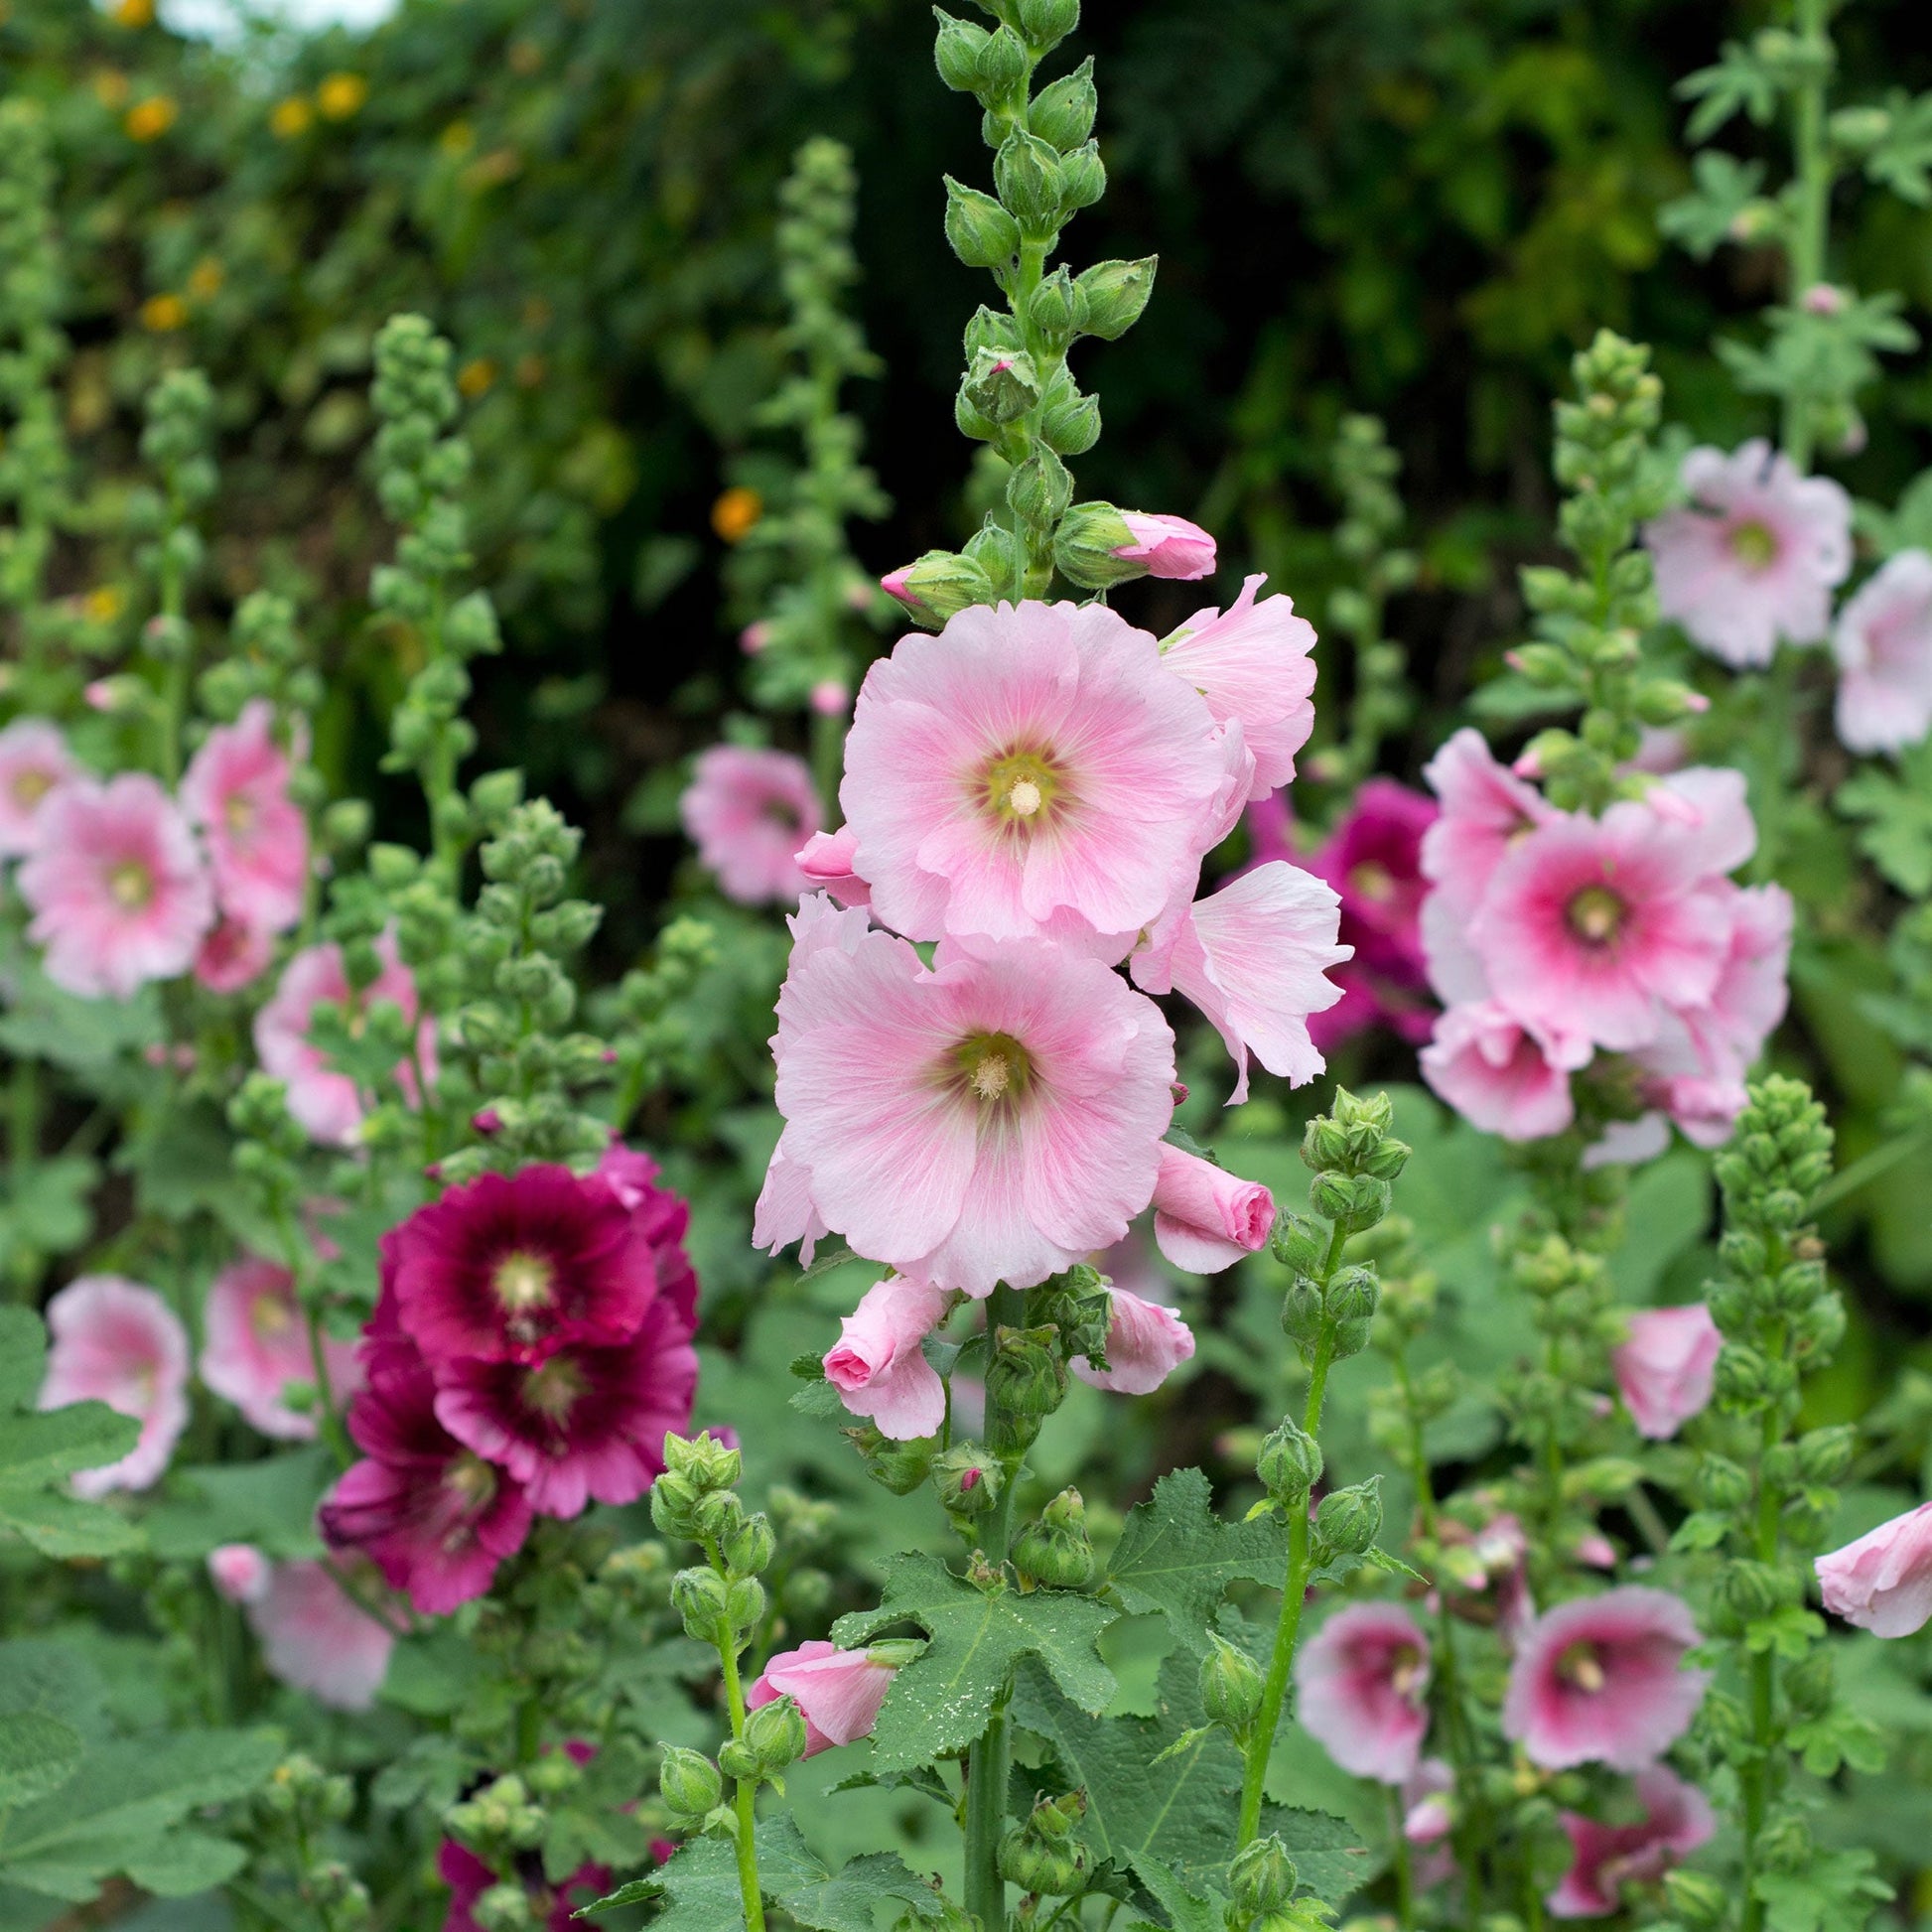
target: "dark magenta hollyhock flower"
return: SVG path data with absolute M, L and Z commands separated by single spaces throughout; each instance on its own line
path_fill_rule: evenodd
M 614 1141 L 603 1157 L 592 1179 L 604 1181 L 631 1217 L 633 1234 L 649 1248 L 657 1293 L 670 1299 L 695 1326 L 698 1279 L 682 1244 L 691 1218 L 688 1204 L 681 1196 L 657 1183 L 659 1166 L 650 1156 Z
M 1561 1918 L 1603 1917 L 1620 1910 L 1625 1883 L 1654 1884 L 1679 1858 L 1705 1845 L 1716 1833 L 1716 1818 L 1704 1794 L 1659 1763 L 1636 1774 L 1636 1795 L 1645 1808 L 1644 1819 L 1630 1826 L 1608 1826 L 1569 1810 L 1560 1814 L 1559 1822 L 1570 1839 L 1575 1856 L 1571 1869 L 1546 1901 L 1552 1915 Z

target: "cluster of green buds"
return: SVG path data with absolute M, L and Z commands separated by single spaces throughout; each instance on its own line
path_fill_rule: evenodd
M 327 1836 L 346 1821 L 354 1808 L 354 1785 L 350 1777 L 330 1773 L 306 1754 L 295 1753 L 279 1763 L 253 1799 L 249 1824 L 255 1873 L 267 1896 L 286 1909 L 293 1898 L 322 1932 L 357 1932 L 374 1922 L 370 1894 L 345 1863 L 326 1855 Z
M 1332 1916 L 1331 1910 L 1311 1894 L 1297 1900 L 1300 1872 L 1279 1836 L 1273 1834 L 1254 1840 L 1235 1855 L 1228 1867 L 1229 1903 L 1223 1919 L 1228 1932 L 1319 1932 Z
M 1078 1490 L 1069 1486 L 1048 1502 L 1037 1519 L 1023 1530 L 1014 1543 L 1009 1557 L 1019 1575 L 1023 1589 L 1040 1586 L 1074 1590 L 1084 1588 L 1094 1580 L 1095 1560 L 1083 1498 Z
M 200 708 L 216 722 L 233 722 L 250 701 L 265 700 L 285 715 L 312 715 L 322 704 L 323 684 L 320 672 L 310 663 L 292 601 L 278 593 L 260 589 L 247 594 L 234 610 L 226 652 L 201 672 L 195 689 Z
M 483 1932 L 527 1932 L 539 1925 L 526 1884 L 518 1873 L 518 1864 L 536 1853 L 543 1843 L 547 1824 L 546 1812 L 521 1775 L 511 1773 L 497 1777 L 444 1813 L 445 1834 L 469 1850 L 499 1875 L 496 1883 L 484 1889 L 470 1909 Z
M 997 1853 L 1001 1875 L 1035 1900 L 1046 1896 L 1071 1897 L 1084 1890 L 1092 1870 L 1089 1850 L 1072 1836 L 1089 1808 L 1085 1790 L 1078 1790 L 1053 1798 L 1039 1797 L 1026 1820 L 1005 1834 Z M 1026 1903 L 1022 1902 L 1021 1923 L 1032 1922 Z
M 626 971 L 609 1005 L 616 1024 L 611 1068 L 618 1096 L 612 1119 L 621 1132 L 646 1094 L 693 1067 L 692 1031 L 681 1007 L 717 958 L 716 933 L 705 921 L 680 914 L 659 932 L 651 961 Z

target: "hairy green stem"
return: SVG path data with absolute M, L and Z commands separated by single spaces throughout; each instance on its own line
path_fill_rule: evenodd
M 1750 1654 L 1746 1669 L 1752 1753 L 1741 1770 L 1743 1861 L 1742 1932 L 1762 1932 L 1766 1911 L 1755 1887 L 1760 1868 L 1760 1845 L 1772 1794 L 1772 1759 L 1779 1742 L 1772 1653 L 1761 1649 Z M 1767 1464 L 1783 1436 L 1783 1416 L 1778 1402 L 1768 1402 L 1763 1413 L 1755 1478 L 1753 1553 L 1758 1563 L 1774 1567 L 1779 1556 L 1782 1496 L 1770 1479 Z M 1776 1237 L 1768 1243 L 1767 1277 L 1774 1280 L 1790 1261 L 1785 1240 Z
M 764 1932 L 765 1925 L 756 1844 L 756 1780 L 741 1778 L 735 1781 L 734 1804 L 737 1827 L 734 1837 L 739 1883 L 748 1932 Z M 727 1628 L 720 1627 L 717 1642 L 735 1741 L 744 1739 L 747 1710 L 735 1639 Z M 715 1569 L 724 1570 L 713 1545 L 707 1545 Z

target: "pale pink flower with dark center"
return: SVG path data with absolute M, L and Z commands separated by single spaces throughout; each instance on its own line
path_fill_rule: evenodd
M 1652 554 L 1660 612 L 1681 623 L 1694 642 L 1735 668 L 1769 665 L 1779 643 L 1810 644 L 1826 636 L 1832 594 L 1851 566 L 1851 500 L 1831 479 L 1804 477 L 1763 439 L 1751 439 L 1729 455 L 1702 446 L 1685 456 L 1680 478 L 1691 504 L 1667 512 L 1647 526 L 1644 539 Z
M 942 1291 L 895 1276 L 878 1283 L 863 1297 L 855 1312 L 842 1321 L 840 1339 L 823 1359 L 824 1374 L 849 1412 L 872 1420 L 883 1436 L 896 1441 L 909 1441 L 937 1433 L 945 1416 L 945 1385 L 922 1353 L 921 1342 L 942 1317 L 947 1298 Z
M 1932 1501 L 1886 1522 L 1847 1546 L 1815 1560 L 1825 1607 L 1854 1624 L 1883 1638 L 1908 1637 L 1932 1621 Z
M 266 1260 L 245 1256 L 217 1274 L 209 1289 L 202 1316 L 205 1340 L 198 1368 L 205 1386 L 234 1405 L 250 1425 L 266 1436 L 287 1440 L 312 1440 L 319 1430 L 316 1416 L 285 1407 L 282 1392 L 292 1382 L 315 1383 L 316 1369 L 306 1322 L 289 1271 Z M 354 1344 L 324 1337 L 323 1350 L 333 1398 L 341 1404 L 360 1382 Z
M 1636 1795 L 1646 1814 L 1638 1824 L 1607 1826 L 1574 1812 L 1561 1812 L 1559 1821 L 1570 1838 L 1575 1856 L 1570 1871 L 1546 1900 L 1552 1915 L 1559 1918 L 1603 1917 L 1621 1909 L 1624 1884 L 1655 1884 L 1678 1859 L 1708 1843 L 1716 1833 L 1716 1816 L 1703 1793 L 1659 1763 L 1637 1772 Z
M 1932 554 L 1910 548 L 1893 555 L 1841 609 L 1833 633 L 1833 648 L 1840 672 L 1835 714 L 1838 737 L 1847 748 L 1859 753 L 1897 752 L 1924 739 L 1932 728 Z
M 716 874 L 724 896 L 743 903 L 794 900 L 809 887 L 795 855 L 822 827 L 822 808 L 809 767 L 799 758 L 773 750 L 718 745 L 697 757 L 693 778 L 679 802 L 682 821 L 704 864 Z
M 868 1650 L 843 1650 L 824 1640 L 809 1640 L 792 1650 L 773 1656 L 745 1696 L 748 1709 L 759 1709 L 782 1696 L 790 1696 L 806 1720 L 806 1756 L 870 1735 L 895 1675 L 895 1667 L 874 1660 Z
M 1158 578 L 1195 580 L 1207 575 L 1216 567 L 1216 540 L 1202 528 L 1176 515 L 1122 510 L 1119 514 L 1131 533 L 1132 543 L 1117 547 L 1112 554 L 1125 560 L 1145 563 L 1149 574 Z
M 161 1478 L 188 1420 L 189 1337 L 180 1319 L 155 1290 L 115 1276 L 91 1275 L 77 1278 L 53 1297 L 45 1310 L 51 1340 L 36 1407 L 47 1411 L 93 1399 L 141 1423 L 135 1448 L 115 1461 L 75 1473 L 69 1480 L 76 1495 L 92 1499 L 115 1489 L 146 1490 Z
M 1296 1710 L 1301 1724 L 1344 1770 L 1389 1785 L 1403 1786 L 1416 1772 L 1429 1720 L 1425 1696 L 1430 1678 L 1430 1642 L 1408 1609 L 1392 1602 L 1363 1602 L 1334 1613 L 1295 1660 Z
M 322 1562 L 301 1561 L 276 1565 L 265 1591 L 245 1612 L 263 1649 L 263 1661 L 271 1675 L 333 1709 L 359 1713 L 370 1709 L 385 1677 L 396 1637 L 391 1629 L 349 1595 Z M 374 1586 L 373 1572 L 364 1572 Z
M 1175 1266 L 1201 1275 L 1219 1272 L 1266 1245 L 1275 1219 L 1275 1204 L 1270 1190 L 1259 1183 L 1244 1180 L 1210 1162 L 1164 1142 L 1153 1199 L 1156 1239 L 1162 1253 Z
M 218 1546 L 209 1552 L 207 1561 L 209 1577 L 216 1590 L 230 1602 L 243 1605 L 259 1602 L 265 1597 L 271 1579 L 272 1566 L 262 1552 L 251 1544 L 231 1543 Z
M 1595 1762 L 1626 1771 L 1639 1770 L 1662 1754 L 1687 1729 L 1703 1699 L 1710 1673 L 1684 1667 L 1683 1657 L 1700 1639 L 1691 1611 L 1681 1598 L 1658 1589 L 1632 1586 L 1560 1604 L 1538 1618 L 1517 1647 L 1503 1710 L 1503 1732 L 1521 1744 L 1532 1761 L 1549 1770 Z
M 252 983 L 266 970 L 274 954 L 273 934 L 221 916 L 204 939 L 194 962 L 194 975 L 199 983 L 217 993 L 234 992 Z
M 0 731 L 0 858 L 19 856 L 31 851 L 40 812 L 51 793 L 65 783 L 83 776 L 83 769 L 69 752 L 63 733 L 47 719 L 20 717 Z
M 1474 910 L 1500 861 L 1527 832 L 1559 815 L 1538 790 L 1495 759 L 1479 731 L 1466 727 L 1451 735 L 1423 771 L 1442 806 L 1437 820 L 1423 831 L 1418 858 L 1420 872 L 1439 889 L 1433 899 L 1443 899 L 1464 918 Z
M 1520 1020 L 1496 1001 L 1451 1006 L 1438 1019 L 1433 1039 L 1419 1056 L 1423 1076 L 1435 1093 L 1476 1127 L 1515 1143 L 1543 1138 L 1566 1131 L 1576 1118 L 1570 1074 L 1589 1061 L 1592 1050 L 1587 1038 L 1565 1035 Z
M 214 915 L 212 892 L 192 832 L 163 787 L 145 772 L 124 772 L 105 783 L 74 778 L 48 795 L 36 817 L 33 850 L 19 868 L 17 883 L 22 897 L 35 914 L 27 937 L 45 949 L 43 967 L 52 982 L 79 996 L 127 998 L 142 984 L 187 972 Z
M 208 853 L 217 904 L 227 918 L 264 933 L 283 932 L 300 920 L 310 864 L 307 818 L 289 795 L 290 761 L 273 738 L 273 710 L 264 699 L 246 704 L 236 724 L 213 729 L 189 765 L 181 783 L 181 802 L 191 821 L 201 829 Z
M 1086 1355 L 1074 1355 L 1069 1364 L 1074 1374 L 1094 1387 L 1116 1393 L 1143 1395 L 1156 1391 L 1177 1367 L 1194 1355 L 1196 1345 L 1191 1331 L 1172 1308 L 1110 1283 L 1110 1316 L 1106 1346 L 1108 1367 L 1104 1371 L 1094 1368 Z
M 870 903 L 870 886 L 855 873 L 856 838 L 848 826 L 834 832 L 815 832 L 796 855 L 797 864 L 811 890 L 827 892 L 843 907 L 864 907 Z
M 1710 1404 L 1723 1336 L 1704 1304 L 1639 1311 L 1628 1316 L 1628 1337 L 1611 1351 L 1612 1366 L 1626 1407 L 1642 1436 L 1664 1441 Z

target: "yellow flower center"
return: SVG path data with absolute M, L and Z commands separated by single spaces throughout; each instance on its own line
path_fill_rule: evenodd
M 975 1101 L 986 1107 L 996 1107 L 1023 1094 L 1032 1076 L 1031 1060 L 1024 1046 L 1010 1035 L 998 1033 L 975 1035 L 960 1042 L 952 1051 L 960 1083 Z
M 253 800 L 243 793 L 237 792 L 229 796 L 223 806 L 223 816 L 230 831 L 238 836 L 244 836 L 254 829 L 258 813 Z
M 547 1257 L 523 1251 L 513 1251 L 499 1260 L 492 1274 L 491 1286 L 501 1306 L 511 1313 L 524 1312 L 543 1307 L 551 1301 L 554 1284 L 554 1269 Z
M 1409 1699 L 1424 1681 L 1424 1661 L 1421 1651 L 1412 1645 L 1403 1645 L 1392 1656 L 1391 1682 L 1398 1695 Z
M 477 1455 L 462 1455 L 451 1463 L 444 1477 L 445 1486 L 455 1495 L 466 1512 L 474 1514 L 485 1507 L 493 1497 L 496 1486 L 496 1478 L 491 1466 Z M 467 1527 L 456 1534 L 467 1535 Z
M 1048 754 L 1018 752 L 1001 755 L 986 766 L 982 777 L 984 810 L 1002 830 L 1027 831 L 1050 819 L 1057 804 L 1064 804 L 1067 793 L 1065 778 Z
M 256 1298 L 250 1310 L 250 1323 L 257 1337 L 264 1340 L 271 1340 L 285 1333 L 293 1324 L 293 1313 L 286 1302 L 278 1296 L 264 1293 Z
M 1571 927 L 1580 937 L 1593 944 L 1604 944 L 1615 937 L 1621 925 L 1626 909 L 1624 901 L 1606 887 L 1592 886 L 1580 891 L 1570 901 L 1567 914 Z
M 1353 891 L 1359 897 L 1374 902 L 1386 899 L 1392 893 L 1394 886 L 1393 876 L 1386 868 L 1373 862 L 1365 862 L 1352 869 L 1348 880 Z
M 554 1422 L 562 1422 L 589 1386 L 582 1372 L 569 1358 L 559 1355 L 527 1374 L 524 1381 L 523 1400 L 527 1407 Z
M 54 781 L 50 773 L 36 769 L 25 769 L 16 774 L 11 787 L 14 800 L 23 810 L 30 810 L 37 806 L 52 787 Z
M 129 860 L 112 866 L 107 877 L 109 892 L 118 904 L 129 909 L 138 909 L 146 905 L 153 897 L 154 881 L 147 867 L 136 861 Z
M 1733 554 L 1741 564 L 1753 571 L 1761 570 L 1775 562 L 1779 554 L 1779 544 L 1773 532 L 1761 521 L 1745 520 L 1733 526 L 1729 534 L 1729 544 Z
M 1557 1663 L 1557 1673 L 1588 1694 L 1595 1695 L 1603 1690 L 1607 1681 L 1604 1670 L 1593 1646 L 1586 1641 L 1572 1645 L 1561 1654 Z

